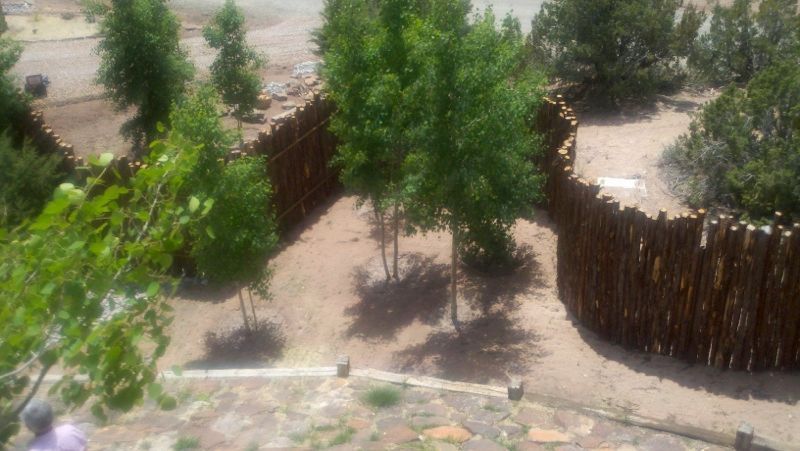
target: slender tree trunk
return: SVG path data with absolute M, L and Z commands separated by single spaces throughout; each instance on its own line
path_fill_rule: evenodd
M 379 223 L 380 231 L 380 240 L 381 256 L 385 274 L 387 284 L 391 277 L 386 256 L 385 222 L 383 213 L 379 212 L 377 205 L 375 207 L 375 216 Z
M 458 231 L 455 227 L 452 231 L 451 265 L 451 295 L 450 300 L 451 320 L 457 333 L 460 334 L 461 330 L 458 320 L 457 309 L 457 266 L 458 244 Z
M 252 292 L 250 288 L 248 288 L 248 294 L 251 307 L 251 309 L 253 317 L 254 328 L 258 328 L 258 322 L 256 312 L 252 295 Z
M 393 276 L 395 280 L 399 280 L 398 271 L 399 245 L 399 204 L 396 200 L 394 204 L 393 230 L 394 235 L 393 264 Z
M 246 308 L 242 294 L 242 291 L 240 287 L 238 290 L 238 295 L 240 303 L 240 306 L 241 310 L 246 331 L 249 333 L 251 332 L 251 329 L 249 321 L 247 315 Z

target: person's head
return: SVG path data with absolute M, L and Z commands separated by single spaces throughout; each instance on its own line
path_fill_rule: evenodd
M 47 402 L 37 399 L 32 399 L 23 410 L 21 416 L 24 423 L 34 434 L 39 435 L 45 433 L 51 429 L 53 421 L 53 412 L 51 407 Z

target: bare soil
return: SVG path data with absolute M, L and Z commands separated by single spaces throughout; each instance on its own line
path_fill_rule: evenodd
M 794 444 L 800 439 L 795 428 L 800 417 L 800 379 L 796 374 L 727 372 L 700 366 L 690 366 L 678 360 L 629 351 L 605 342 L 575 322 L 558 298 L 555 277 L 557 237 L 545 212 L 538 212 L 532 220 L 519 220 L 515 235 L 524 252 L 523 265 L 510 275 L 487 276 L 462 268 L 459 277 L 459 314 L 465 330 L 460 338 L 454 331 L 447 313 L 450 236 L 446 233 L 401 238 L 401 280 L 385 286 L 376 239 L 377 232 L 367 208 L 358 208 L 354 197 L 342 196 L 321 207 L 287 239 L 282 250 L 270 263 L 274 271 L 271 301 L 256 300 L 258 317 L 274 324 L 267 337 L 260 335 L 251 353 L 205 347 L 204 334 L 215 332 L 215 345 L 240 332 L 242 321 L 237 293 L 200 286 L 187 287 L 173 302 L 176 320 L 169 332 L 174 339 L 160 365 L 166 368 L 176 363 L 187 367 L 296 366 L 331 366 L 338 354 L 349 354 L 354 366 L 430 375 L 456 380 L 505 384 L 510 376 L 521 375 L 529 391 L 563 397 L 598 407 L 609 406 L 648 416 L 731 433 L 741 420 L 751 422 L 759 432 Z
M 669 215 L 681 214 L 689 209 L 670 191 L 668 181 L 664 179 L 664 170 L 660 167 L 661 157 L 665 147 L 674 142 L 680 135 L 688 132 L 692 114 L 700 109 L 702 105 L 716 98 L 720 92 L 714 90 L 696 91 L 685 91 L 669 96 L 660 96 L 653 105 L 630 105 L 618 111 L 609 111 L 595 108 L 578 111 L 579 124 L 577 137 L 576 172 L 589 181 L 596 182 L 598 177 L 606 177 L 643 180 L 646 187 L 646 193 L 636 190 L 618 189 L 604 189 L 603 192 L 612 195 L 624 204 L 638 207 L 649 214 L 656 215 L 660 209 L 666 209 Z

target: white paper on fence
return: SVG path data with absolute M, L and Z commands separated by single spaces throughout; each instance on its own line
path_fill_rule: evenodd
M 597 179 L 599 186 L 606 188 L 614 188 L 636 190 L 638 191 L 640 196 L 645 197 L 647 196 L 647 191 L 645 183 L 643 179 L 629 179 L 606 177 L 600 177 Z

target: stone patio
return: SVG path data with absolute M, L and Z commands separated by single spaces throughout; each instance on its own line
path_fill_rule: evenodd
M 332 377 L 216 379 L 179 379 L 166 382 L 166 388 L 178 398 L 177 409 L 163 412 L 150 402 L 129 413 L 111 418 L 107 424 L 101 424 L 84 409 L 61 415 L 60 420 L 73 422 L 87 432 L 92 450 L 242 450 L 293 449 L 378 450 L 390 449 L 495 451 L 500 450 L 664 450 L 718 450 L 722 447 L 578 413 L 569 409 L 549 407 L 524 400 L 520 401 L 397 385 L 352 376 L 346 379 Z M 372 406 L 365 398 L 371 390 L 388 388 L 399 393 L 399 403 L 381 408 Z M 23 449 L 30 436 L 27 432 L 17 437 L 15 449 Z

